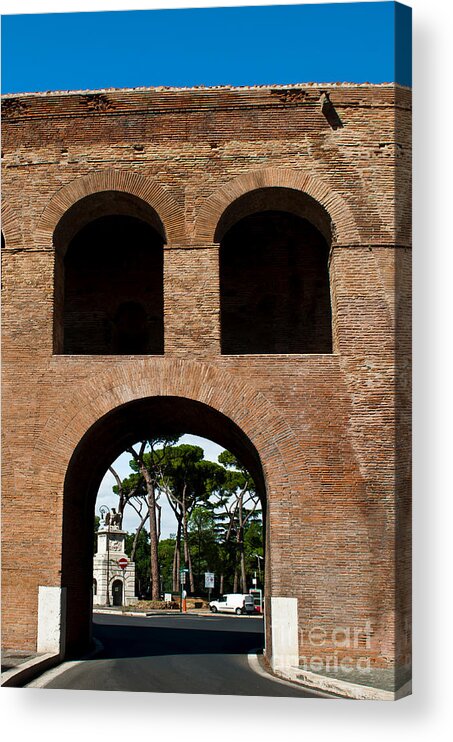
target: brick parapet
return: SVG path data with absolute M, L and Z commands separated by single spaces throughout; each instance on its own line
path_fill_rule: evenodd
M 73 188 L 76 178 L 92 178 L 93 170 L 100 171 L 96 177 L 107 177 L 113 167 L 126 170 L 130 179 L 136 175 L 151 179 L 150 188 L 161 188 L 184 210 L 186 239 L 197 241 L 194 232 L 196 221 L 218 188 L 229 188 L 235 177 L 249 177 L 250 165 L 256 170 L 292 168 L 300 172 L 296 177 L 320 181 L 318 193 L 325 189 L 344 201 L 353 214 L 363 242 L 410 244 L 408 229 L 399 229 L 398 240 L 394 236 L 394 164 L 402 162 L 410 172 L 410 127 L 401 127 L 401 137 L 395 137 L 395 99 L 400 100 L 400 119 L 408 113 L 410 101 L 409 92 L 392 86 L 330 88 L 332 102 L 347 113 L 343 127 L 333 131 L 320 111 L 319 99 L 324 88 L 298 89 L 300 99 L 285 103 L 286 89 L 264 89 L 240 91 L 173 91 L 114 92 L 107 94 L 126 108 L 121 116 L 114 106 L 108 115 L 100 109 L 85 107 L 79 94 L 60 96 L 24 96 L 4 99 L 4 104 L 16 99 L 21 104 L 15 117 L 7 112 L 4 123 L 4 179 L 15 181 L 25 167 L 40 191 L 35 201 L 33 232 L 40 217 L 58 190 Z M 192 114 L 193 98 L 210 110 L 209 124 L 205 119 L 201 128 Z M 169 117 L 170 130 L 167 134 L 164 123 L 160 117 L 158 126 L 152 126 L 154 106 Z M 230 117 L 231 94 L 245 117 L 245 123 Z M 183 119 L 179 120 L 169 100 L 176 97 Z M 142 107 L 136 110 L 142 125 L 135 124 L 133 117 L 137 100 L 142 100 Z M 60 123 L 51 129 L 45 123 L 56 116 Z M 250 116 L 250 106 L 256 106 L 256 115 Z M 245 97 L 251 103 L 241 109 Z M 221 103 L 212 107 L 214 96 Z M 81 120 L 74 121 L 76 109 Z M 259 108 L 268 99 L 268 108 Z

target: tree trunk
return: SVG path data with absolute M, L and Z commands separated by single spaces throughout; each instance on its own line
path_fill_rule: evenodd
M 154 487 L 151 485 L 151 492 L 149 496 L 150 538 L 150 549 L 151 571 L 151 600 L 160 600 L 160 578 L 158 558 L 158 549 L 157 526 L 156 519 L 155 498 Z
M 172 592 L 176 592 L 178 588 L 177 585 L 177 541 L 176 539 L 175 544 L 173 557 L 172 572 Z
M 158 556 L 157 522 L 156 515 L 156 503 L 154 486 L 149 473 L 146 467 L 143 463 L 143 458 L 140 461 L 140 469 L 145 481 L 148 495 L 148 503 L 150 527 L 150 566 L 151 600 L 160 600 L 160 580 Z
M 239 519 L 239 526 L 237 532 L 237 541 L 240 560 L 241 586 L 243 595 L 246 593 L 246 570 L 245 563 L 244 540 L 244 531 L 243 508 L 243 494 L 242 492 L 239 501 L 238 515 Z
M 222 573 L 221 572 L 220 577 L 219 590 L 221 595 L 223 594 L 224 590 L 224 574 Z
M 237 535 L 237 540 L 239 555 L 240 579 L 242 592 L 245 594 L 246 592 L 246 582 L 247 580 L 246 575 L 245 556 L 244 547 L 243 532 L 243 528 L 239 527 Z
M 180 588 L 180 558 L 181 536 L 181 523 L 182 522 L 178 521 L 177 532 L 175 544 L 174 554 L 173 561 L 173 570 L 172 574 L 173 582 L 173 592 L 179 592 Z
M 184 503 L 183 518 L 183 525 L 184 547 L 184 557 L 186 565 L 188 569 L 189 581 L 189 585 L 191 594 L 194 594 L 195 590 L 191 556 L 188 538 L 188 518 Z
M 145 445 L 146 441 L 142 441 L 140 448 L 140 452 L 138 454 L 132 447 L 126 450 L 133 456 L 138 466 L 145 483 L 147 494 L 149 519 L 150 521 L 150 576 L 151 600 L 159 600 L 160 596 L 160 576 L 158 556 L 158 540 L 156 510 L 156 499 L 153 481 L 150 473 L 144 462 Z

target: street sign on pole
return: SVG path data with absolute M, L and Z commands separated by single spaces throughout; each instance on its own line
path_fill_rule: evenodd
M 206 572 L 205 575 L 205 588 L 214 588 L 215 580 L 215 574 L 210 572 Z
M 189 571 L 188 568 L 185 568 L 180 570 L 180 580 L 181 584 L 185 584 L 186 582 L 186 575 L 188 572 Z
M 118 564 L 122 570 L 125 570 L 129 562 L 129 560 L 127 558 L 123 557 L 118 560 Z

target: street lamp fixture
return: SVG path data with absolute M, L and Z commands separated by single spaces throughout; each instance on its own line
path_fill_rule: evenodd
M 257 559 L 258 572 L 260 580 L 261 582 L 261 573 L 260 564 L 260 560 L 264 561 L 264 557 L 260 555 L 255 553 L 256 554 L 253 554 Z

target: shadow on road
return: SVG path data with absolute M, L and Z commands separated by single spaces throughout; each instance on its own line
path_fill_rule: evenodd
M 95 616 L 93 623 L 93 635 L 102 643 L 104 650 L 93 659 L 101 659 L 143 657 L 171 655 L 210 654 L 246 654 L 253 650 L 261 649 L 264 645 L 263 624 L 261 620 L 246 620 L 201 619 L 197 621 L 183 617 L 174 617 L 163 619 L 153 618 L 149 619 L 149 626 L 142 625 L 145 619 L 139 618 L 136 623 L 121 624 L 119 618 Z
M 252 669 L 246 654 L 263 646 L 263 619 L 221 617 L 157 616 L 149 617 L 126 617 L 96 614 L 93 621 L 93 635 L 103 643 L 104 650 L 90 661 L 70 663 L 61 674 L 47 680 L 45 688 L 91 690 L 237 696 L 284 696 L 296 698 L 312 697 L 313 693 L 306 689 L 279 682 Z

